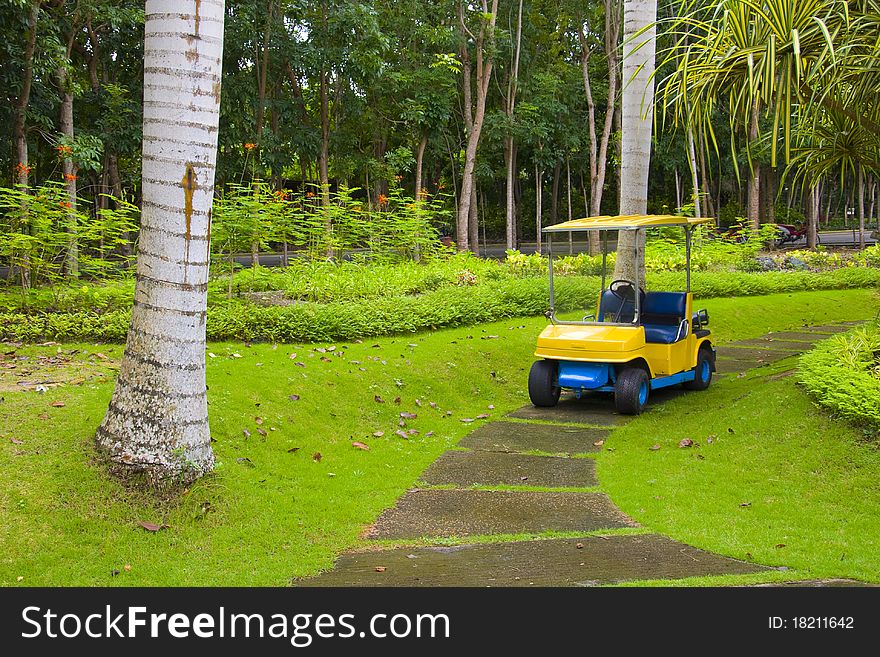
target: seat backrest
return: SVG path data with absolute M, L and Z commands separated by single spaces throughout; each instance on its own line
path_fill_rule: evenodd
M 620 314 L 616 321 L 623 323 L 629 323 L 633 321 L 634 317 L 634 301 L 623 301 L 609 290 L 605 290 L 602 295 L 600 300 L 598 321 L 613 321 L 620 309 Z
M 685 318 L 686 306 L 686 293 L 668 292 L 648 292 L 645 297 L 642 315 L 642 324 L 664 324 L 675 325 Z

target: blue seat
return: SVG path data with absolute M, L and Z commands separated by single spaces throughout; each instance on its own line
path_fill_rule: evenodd
M 679 329 L 681 322 L 685 318 L 686 308 L 686 294 L 669 292 L 650 292 L 645 295 L 645 299 L 642 307 L 641 320 L 645 330 L 646 342 L 664 344 L 671 344 L 686 336 L 686 332 Z
M 631 323 L 634 319 L 634 302 L 631 300 L 624 301 L 615 295 L 609 290 L 605 290 L 602 295 L 600 302 L 599 309 L 598 322 L 613 321 L 619 310 L 620 312 L 617 321 L 621 323 Z M 644 304 L 644 295 L 641 300 Z M 608 316 L 606 321 L 606 315 Z

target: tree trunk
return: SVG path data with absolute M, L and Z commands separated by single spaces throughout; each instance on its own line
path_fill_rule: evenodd
M 506 173 L 506 249 L 514 249 L 516 244 L 516 211 L 514 193 L 514 187 L 516 182 L 514 165 L 516 156 L 513 134 L 506 134 L 504 142 Z M 515 54 L 512 66 L 512 72 L 509 79 L 505 107 L 510 130 L 512 126 L 518 87 L 518 72 L 521 49 L 522 21 L 523 0 L 519 0 L 518 7 Z
M 561 162 L 557 161 L 554 167 L 553 176 L 553 180 L 551 190 L 551 225 L 558 223 L 558 203 L 559 183 L 561 172 Z
M 655 27 L 657 3 L 649 0 L 624 0 L 624 30 L 623 75 L 624 85 L 621 106 L 621 152 L 619 213 L 623 215 L 645 214 L 647 209 L 647 194 L 652 135 L 656 33 Z M 645 229 L 619 231 L 614 278 L 630 280 L 644 287 L 644 255 Z
M 68 234 L 67 251 L 65 258 L 64 270 L 66 277 L 77 277 L 79 273 L 78 264 L 79 258 L 78 254 L 77 197 L 77 169 L 73 159 L 66 153 L 62 161 L 62 172 L 68 196 L 67 202 L 69 206 L 67 209 L 66 228 Z M 73 104 L 73 95 L 68 82 L 67 68 L 61 65 L 56 72 L 61 99 L 59 118 L 59 130 L 66 139 L 67 143 L 71 143 L 74 137 Z
M 426 130 L 422 135 L 417 148 L 416 154 L 415 175 L 414 198 L 418 201 L 425 200 L 425 195 L 423 192 L 423 184 L 422 180 L 423 174 L 423 160 L 425 151 L 428 141 L 428 134 Z
M 864 250 L 866 242 L 864 233 L 865 227 L 865 205 L 864 201 L 865 191 L 865 186 L 863 165 L 859 162 L 857 166 L 858 176 L 857 200 L 858 216 L 858 231 L 859 229 L 858 246 L 859 250 Z
M 468 237 L 470 248 L 475 254 L 479 255 L 479 217 L 477 200 L 478 196 L 477 184 L 475 180 L 471 189 L 471 201 L 469 206 L 468 225 Z
M 590 216 L 601 216 L 601 205 L 604 189 L 607 164 L 607 152 L 614 121 L 618 80 L 618 45 L 620 30 L 620 4 L 615 0 L 604 0 L 605 18 L 605 52 L 608 64 L 608 94 L 601 136 L 597 143 L 595 105 L 593 101 L 588 63 L 590 54 L 583 29 L 583 25 L 579 25 L 578 36 L 581 47 L 581 67 L 588 107 L 588 119 L 590 139 Z M 590 232 L 591 245 L 595 240 L 595 247 L 598 252 L 598 233 Z
M 96 443 L 120 473 L 141 472 L 156 487 L 188 483 L 211 470 L 215 462 L 209 434 L 205 376 L 206 318 L 209 241 L 218 132 L 224 16 L 224 0 L 146 0 L 145 22 L 142 217 L 134 305 L 122 364 L 107 414 L 97 432 Z
M 806 210 L 807 236 L 807 245 L 809 249 L 815 249 L 818 244 L 818 229 L 820 206 L 820 185 L 818 184 L 809 188 L 807 194 Z
M 486 0 L 482 0 L 483 15 L 489 14 L 488 20 L 483 20 L 476 42 L 476 105 L 473 124 L 468 136 L 461 185 L 457 222 L 457 245 L 459 250 L 469 250 L 469 223 L 474 185 L 474 171 L 478 146 L 485 115 L 486 103 L 494 60 L 494 32 L 497 16 L 498 0 L 493 0 L 490 14 Z M 463 19 L 463 10 L 459 4 L 462 27 L 466 30 Z M 484 42 L 487 46 L 487 52 L 483 52 Z
M 536 252 L 540 255 L 542 252 L 542 185 L 543 171 L 539 170 L 539 166 L 536 162 L 535 166 L 536 218 Z
M 749 224 L 752 229 L 757 231 L 760 227 L 761 222 L 760 211 L 760 183 L 761 167 L 759 163 L 750 158 L 750 164 L 751 168 L 748 189 L 748 218 Z M 752 111 L 751 120 L 749 128 L 749 140 L 750 146 L 755 145 L 758 136 L 759 102 L 755 100 Z
M 699 178 L 697 170 L 697 161 L 693 133 L 692 129 L 688 128 L 687 135 L 687 143 L 688 161 L 691 175 L 692 191 L 694 207 L 694 217 L 702 217 L 702 205 L 700 195 L 700 191 Z

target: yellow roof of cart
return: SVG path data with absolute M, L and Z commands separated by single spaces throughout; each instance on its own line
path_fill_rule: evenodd
M 590 230 L 622 230 L 642 228 L 674 226 L 688 227 L 713 222 L 713 218 L 699 217 L 686 217 L 670 215 L 621 215 L 617 216 L 596 216 L 577 219 L 543 228 L 544 233 L 581 231 Z

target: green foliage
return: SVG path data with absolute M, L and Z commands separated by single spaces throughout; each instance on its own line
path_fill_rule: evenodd
M 132 258 L 124 254 L 124 249 L 129 243 L 128 234 L 136 229 L 138 208 L 125 200 L 110 197 L 117 209 L 103 209 L 94 216 L 71 204 L 66 187 L 62 183 L 49 182 L 31 192 L 20 187 L 10 188 L 0 187 L 0 257 L 15 269 L 28 271 L 32 282 L 59 283 L 67 273 L 64 266 L 72 244 L 78 245 L 79 276 L 92 277 L 115 278 L 126 275 Z
M 845 333 L 836 335 L 820 343 L 817 347 L 800 358 L 798 379 L 819 402 L 843 418 L 880 430 L 880 324 L 874 322 Z

